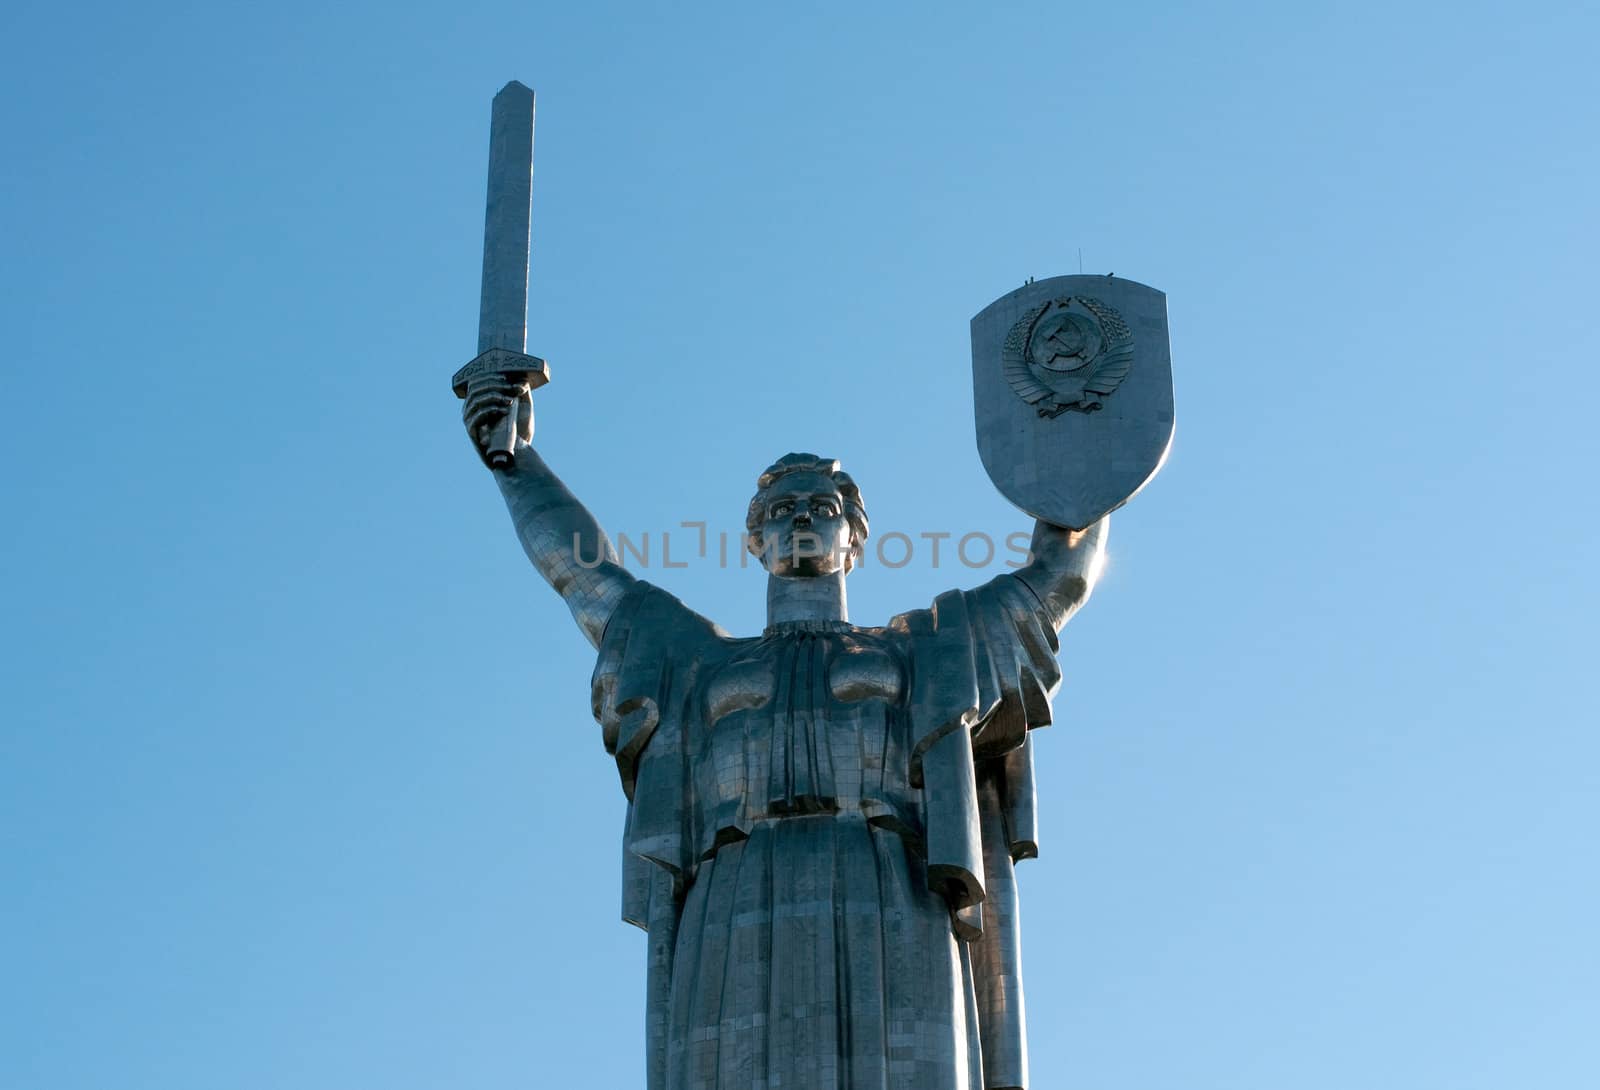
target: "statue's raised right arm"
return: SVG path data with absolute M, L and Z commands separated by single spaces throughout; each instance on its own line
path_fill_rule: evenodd
M 635 580 L 621 565 L 614 548 L 596 520 L 532 448 L 532 402 L 528 385 L 498 381 L 471 388 L 463 406 L 463 422 L 481 457 L 495 428 L 509 413 L 516 413 L 518 426 L 513 465 L 507 470 L 493 470 L 526 555 L 545 580 L 562 596 L 589 642 L 598 647 L 611 615 Z

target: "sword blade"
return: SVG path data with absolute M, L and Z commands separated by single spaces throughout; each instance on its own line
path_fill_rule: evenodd
M 523 353 L 526 344 L 527 302 L 530 256 L 531 194 L 535 93 L 517 81 L 511 81 L 493 98 L 479 322 L 479 353 L 498 347 Z

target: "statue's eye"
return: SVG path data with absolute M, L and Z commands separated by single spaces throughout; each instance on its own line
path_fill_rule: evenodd
M 781 502 L 774 505 L 771 510 L 772 517 L 782 517 L 788 515 L 793 509 L 793 504 L 789 502 Z

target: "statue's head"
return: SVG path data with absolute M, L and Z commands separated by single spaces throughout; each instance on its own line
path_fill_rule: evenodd
M 806 453 L 790 453 L 779 459 L 758 477 L 756 493 L 749 504 L 746 523 L 749 549 L 771 574 L 792 577 L 826 575 L 852 569 L 868 536 L 868 522 L 860 491 L 849 475 L 840 469 L 838 461 Z

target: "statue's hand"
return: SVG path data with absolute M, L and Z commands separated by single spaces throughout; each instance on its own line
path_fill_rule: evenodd
M 516 445 L 530 443 L 533 432 L 533 408 L 529 383 L 507 381 L 503 375 L 491 375 L 469 387 L 463 406 L 463 423 L 480 456 L 488 465 L 490 453 L 510 427 Z

